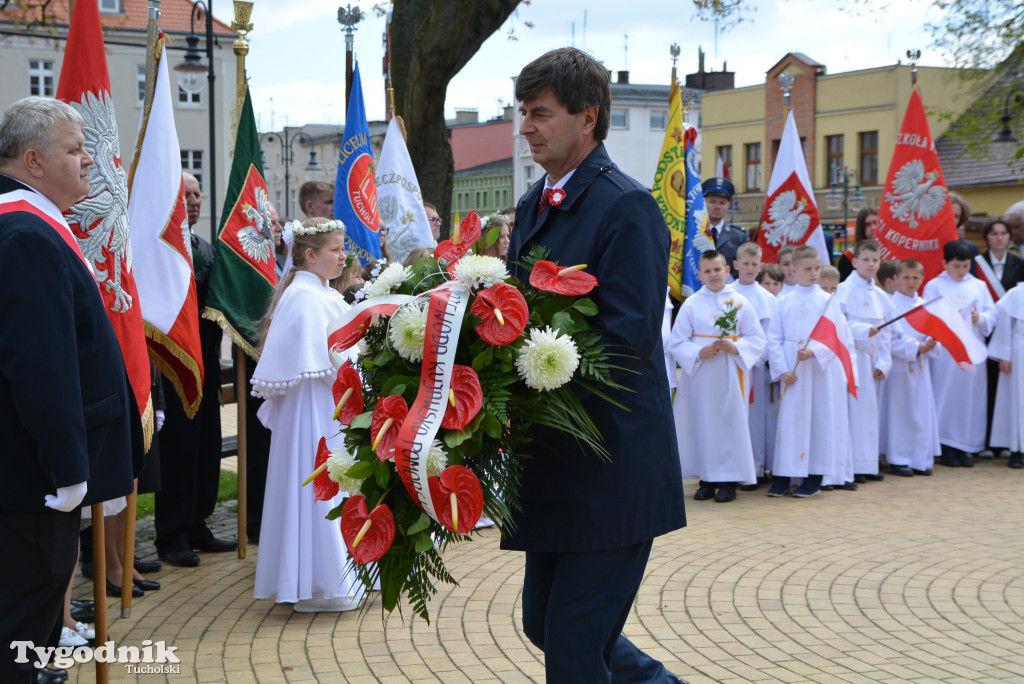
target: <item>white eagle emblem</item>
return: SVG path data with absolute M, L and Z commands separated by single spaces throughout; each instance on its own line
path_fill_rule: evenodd
M 190 264 L 193 264 L 191 245 L 191 232 L 187 216 L 183 220 L 180 227 L 183 237 L 183 245 L 185 254 Z
M 116 313 L 126 313 L 132 307 L 132 297 L 122 287 L 122 276 L 132 271 L 132 256 L 127 215 L 128 194 L 126 172 L 115 160 L 120 160 L 120 153 L 113 100 L 105 90 L 98 95 L 91 92 L 84 93 L 82 101 L 70 103 L 83 117 L 84 146 L 95 162 L 90 171 L 90 186 L 88 195 L 72 206 L 65 215 L 69 223 L 77 224 L 87 237 L 78 239 L 81 251 L 93 266 L 96 280 L 115 296 L 111 309 Z M 112 263 L 107 263 L 108 255 Z
M 937 215 L 945 207 L 947 200 L 947 189 L 941 185 L 936 185 L 939 175 L 937 171 L 925 172 L 924 165 L 920 159 L 915 159 L 904 164 L 894 176 L 893 191 L 886 195 L 894 218 L 908 224 L 911 229 L 919 226 L 918 219 L 927 220 Z
M 797 193 L 793 190 L 787 190 L 777 195 L 770 205 L 768 213 L 769 221 L 765 226 L 767 243 L 774 246 L 779 246 L 785 243 L 797 243 L 803 240 L 810 225 L 811 217 L 804 212 L 807 207 L 807 199 L 801 198 L 797 202 Z
M 269 213 L 269 201 L 266 191 L 258 186 L 255 190 L 256 206 L 245 204 L 245 215 L 254 225 L 247 226 L 238 231 L 238 240 L 247 255 L 256 262 L 268 262 L 272 259 L 274 243 L 271 228 L 272 224 Z
M 693 212 L 693 222 L 698 228 L 693 237 L 692 244 L 693 248 L 699 253 L 710 250 L 714 250 L 715 246 L 710 236 L 710 228 L 707 228 L 709 224 L 707 220 L 706 210 L 702 209 L 698 209 Z M 701 229 L 702 226 L 707 229 Z

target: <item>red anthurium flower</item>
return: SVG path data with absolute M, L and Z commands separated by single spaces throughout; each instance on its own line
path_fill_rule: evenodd
M 534 266 L 529 277 L 529 281 L 532 286 L 538 289 L 565 295 L 579 296 L 587 293 L 599 284 L 597 280 L 593 275 L 581 271 L 587 266 L 584 264 L 563 268 L 549 261 L 538 261 Z
M 434 258 L 441 259 L 451 262 L 456 261 L 466 254 L 475 243 L 479 240 L 481 232 L 481 221 L 475 211 L 471 211 L 462 221 L 460 225 L 452 235 L 452 239 L 443 241 L 435 248 Z
M 449 402 L 441 424 L 442 428 L 448 429 L 463 430 L 468 423 L 477 415 L 482 406 L 482 389 L 476 372 L 469 366 L 455 364 L 449 391 Z
M 428 481 L 433 505 L 439 521 L 447 528 L 456 533 L 465 534 L 470 532 L 480 519 L 483 509 L 483 497 L 480 483 L 477 477 L 469 468 L 459 465 L 453 465 L 445 469 L 439 477 L 431 477 Z
M 371 436 L 373 449 L 380 460 L 385 461 L 394 457 L 394 448 L 401 425 L 408 413 L 408 407 L 401 395 L 390 395 L 379 400 L 375 407 L 371 421 Z
M 526 327 L 529 317 L 529 313 L 526 301 L 517 288 L 507 283 L 497 283 L 486 289 L 480 291 L 470 308 L 471 312 L 483 320 L 474 329 L 481 338 L 488 343 L 497 346 L 506 345 L 516 340 Z
M 395 526 L 393 514 L 387 504 L 379 504 L 368 515 L 364 496 L 358 495 L 349 498 L 343 506 L 340 527 L 348 552 L 356 562 L 363 564 L 379 560 L 391 546 L 395 535 Z
M 316 475 L 313 482 L 314 488 L 314 496 L 316 501 L 326 501 L 331 499 L 339 493 L 339 485 L 330 479 L 325 464 L 331 453 L 326 446 L 326 438 L 321 436 L 315 461 Z
M 332 392 L 336 407 L 334 414 L 334 419 L 339 421 L 343 425 L 349 425 L 355 416 L 363 412 L 364 408 L 364 401 L 362 391 L 362 382 L 358 372 L 348 359 L 338 370 L 337 376 L 332 388 Z

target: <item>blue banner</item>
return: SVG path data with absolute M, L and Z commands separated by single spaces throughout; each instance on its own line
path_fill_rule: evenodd
M 343 221 L 346 227 L 345 236 L 345 250 L 355 254 L 363 265 L 381 257 L 379 233 L 380 225 L 375 178 L 376 171 L 372 153 L 358 66 L 356 62 L 343 139 L 339 155 L 337 175 L 335 187 L 334 218 Z
M 702 284 L 698 277 L 700 255 L 707 250 L 714 249 L 714 243 L 711 237 L 698 168 L 695 147 L 697 132 L 696 127 L 687 127 L 685 135 L 686 203 L 686 229 L 682 257 L 682 295 L 688 297 L 701 288 Z

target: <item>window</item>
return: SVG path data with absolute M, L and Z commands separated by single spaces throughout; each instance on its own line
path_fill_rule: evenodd
M 716 175 L 718 175 L 718 166 L 721 165 L 721 176 L 728 178 L 732 176 L 732 145 L 716 146 Z
M 480 209 L 481 205 L 481 195 L 479 191 L 475 191 L 475 207 Z
M 610 109 L 610 127 L 613 129 L 628 129 L 628 110 L 622 109 Z
M 844 167 L 844 135 L 832 135 L 826 137 L 826 145 L 827 161 L 826 168 L 827 172 L 826 181 L 826 186 L 836 183 L 840 183 Z
M 457 193 L 457 207 L 460 211 L 464 209 L 464 205 L 463 202 L 464 198 L 463 193 Z
M 527 188 L 533 184 L 534 176 L 534 167 L 531 165 L 526 165 L 523 169 L 523 176 L 524 184 Z
M 203 150 L 181 150 L 181 161 L 182 171 L 189 173 L 196 177 L 201 190 L 203 189 Z
M 859 133 L 860 153 L 860 183 L 863 185 L 878 185 L 878 131 L 870 131 Z
M 663 111 L 652 111 L 650 114 L 650 130 L 665 130 L 667 123 L 667 112 Z
M 501 207 L 504 208 L 509 206 L 509 197 L 507 188 L 506 190 L 502 190 L 502 200 Z
M 762 171 L 761 160 L 761 143 L 752 143 L 750 144 L 745 144 L 746 180 L 746 191 L 761 191 L 761 175 Z
M 144 104 L 147 83 L 146 78 L 146 67 L 143 65 L 138 65 L 137 70 L 137 103 L 140 105 Z
M 54 61 L 29 60 L 29 95 L 34 96 L 53 97 L 55 92 Z
M 121 4 L 121 0 L 99 0 L 98 4 L 100 13 L 109 14 L 118 14 L 122 13 Z
M 194 93 L 188 93 L 179 86 L 178 91 L 178 100 L 179 104 L 190 106 L 198 106 L 202 105 L 202 98 L 203 92 L 201 91 Z

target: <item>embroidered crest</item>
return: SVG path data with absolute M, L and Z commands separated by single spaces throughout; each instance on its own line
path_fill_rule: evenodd
M 237 232 L 238 240 L 246 254 L 255 262 L 267 263 L 272 259 L 274 242 L 271 227 L 272 223 L 269 213 L 269 201 L 266 191 L 261 187 L 255 187 L 256 207 L 249 204 L 244 205 L 244 215 L 254 224 L 244 227 Z
M 807 200 L 803 198 L 797 199 L 797 193 L 793 190 L 787 190 L 778 194 L 772 202 L 768 211 L 769 221 L 765 226 L 767 243 L 771 245 L 778 246 L 788 243 L 800 243 L 804 238 L 811 223 L 811 216 L 805 212 L 807 205 Z
M 940 174 L 934 170 L 925 172 L 924 164 L 921 159 L 913 159 L 904 164 L 895 174 L 892 185 L 893 191 L 887 194 L 885 198 L 895 219 L 908 224 L 911 229 L 919 226 L 918 219 L 927 220 L 937 215 L 947 204 L 947 191 L 945 187 L 936 184 Z

